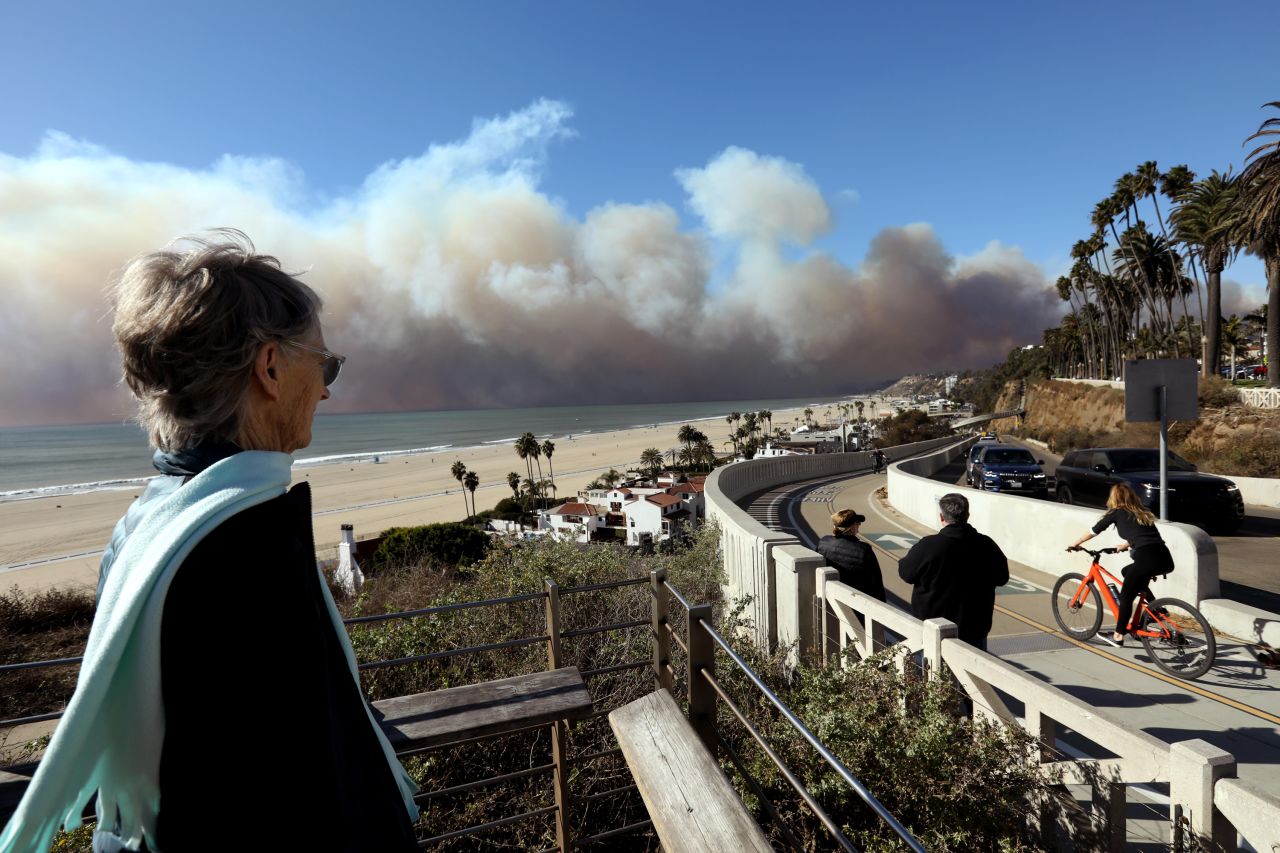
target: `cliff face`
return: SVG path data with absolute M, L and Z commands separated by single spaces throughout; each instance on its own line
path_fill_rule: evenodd
M 1021 425 L 1011 418 L 996 422 L 995 429 L 1042 440 L 1056 453 L 1089 446 L 1158 447 L 1158 425 L 1153 423 L 1129 424 L 1124 421 L 1124 391 L 1069 382 L 1044 381 L 1027 388 L 1026 413 Z M 1255 409 L 1238 405 L 1215 407 L 1202 405 L 1199 420 L 1174 422 L 1170 426 L 1170 448 L 1207 470 L 1217 473 L 1269 477 L 1280 476 L 1280 411 Z M 1011 382 L 1002 392 L 997 410 L 1018 406 L 1019 384 Z

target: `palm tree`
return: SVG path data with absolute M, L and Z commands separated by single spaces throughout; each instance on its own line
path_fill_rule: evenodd
M 458 460 L 453 463 L 450 470 L 453 477 L 462 485 L 467 472 L 465 464 Z M 463 490 L 464 506 L 464 517 L 469 516 L 467 504 L 467 500 L 465 490 Z
M 806 425 L 809 425 L 811 423 L 811 419 L 814 412 L 812 408 L 807 407 L 804 409 L 805 421 Z
M 687 447 L 692 445 L 695 439 L 696 429 L 690 425 L 686 424 L 680 427 L 677 437 L 679 441 Z
M 552 456 L 555 450 L 555 445 L 549 438 L 542 443 L 541 448 L 542 454 L 548 459 L 549 473 L 553 492 L 554 490 L 554 470 L 551 462 Z
M 599 478 L 610 489 L 614 488 L 622 478 L 622 474 L 615 469 L 611 468 Z
M 1182 193 L 1179 207 L 1171 214 L 1176 240 L 1197 250 L 1205 268 L 1207 283 L 1206 357 L 1202 366 L 1202 376 L 1217 376 L 1219 371 L 1221 330 L 1221 274 L 1238 250 L 1242 224 L 1239 202 L 1240 179 L 1214 170 L 1208 177 L 1196 182 Z
M 772 411 L 767 409 L 759 412 L 758 414 L 759 418 L 767 422 L 769 431 L 772 432 Z
M 1243 319 L 1234 314 L 1222 322 L 1222 344 L 1229 352 L 1229 365 L 1231 382 L 1235 382 L 1236 366 L 1236 357 L 1238 349 L 1246 345 L 1248 341 L 1247 330 Z
M 1246 167 L 1241 176 L 1242 223 L 1246 233 L 1248 251 L 1263 258 L 1266 271 L 1268 292 L 1266 346 L 1268 362 L 1267 383 L 1269 387 L 1280 387 L 1280 373 L 1274 364 L 1276 353 L 1280 351 L 1280 117 L 1273 117 L 1263 121 L 1258 130 L 1245 141 L 1262 141 L 1246 158 Z M 1273 101 L 1264 106 L 1280 109 L 1280 101 Z
M 465 474 L 464 482 L 465 488 L 471 492 L 471 516 L 476 515 L 475 493 L 480 482 L 478 474 L 474 471 L 470 471 Z
M 640 457 L 641 465 L 648 469 L 652 475 L 656 477 L 662 466 L 663 458 L 663 454 L 659 449 L 650 447 L 644 450 Z
M 541 454 L 542 456 L 541 446 L 531 432 L 527 434 L 530 440 L 530 454 L 536 463 L 538 472 L 538 481 L 540 484 L 543 480 L 543 475 L 541 469 Z
M 707 465 L 707 470 L 710 471 L 714 467 L 715 457 L 715 451 L 713 446 L 706 436 L 702 436 L 695 446 L 700 462 Z
M 536 440 L 531 432 L 525 432 L 515 441 L 514 448 L 516 453 L 520 459 L 526 462 L 527 475 L 526 480 L 531 483 L 533 479 L 532 457 L 533 449 L 536 445 Z M 526 512 L 528 508 L 528 504 L 526 502 Z
M 513 497 L 516 501 L 519 499 L 520 475 L 516 472 L 510 472 L 507 476 L 507 481 L 509 486 L 513 492 Z

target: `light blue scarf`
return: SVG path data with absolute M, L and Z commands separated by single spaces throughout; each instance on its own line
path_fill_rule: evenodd
M 134 849 L 144 840 L 155 851 L 156 821 L 161 805 L 158 783 L 164 727 L 161 681 L 160 635 L 165 598 L 174 574 L 197 544 L 222 523 L 243 510 L 283 495 L 290 481 L 291 456 L 282 453 L 247 450 L 215 463 L 159 503 L 141 520 L 120 551 L 102 589 L 75 691 L 22 801 L 0 837 L 2 853 L 46 853 L 57 829 L 79 827 L 83 810 L 96 791 L 100 827 L 110 830 L 119 818 L 118 836 Z M 366 703 L 366 712 L 393 771 L 412 821 L 419 814 L 412 798 L 418 787 L 403 769 Z M 355 656 L 335 605 L 322 578 L 321 586 L 334 627 L 342 643 L 351 672 L 359 685 Z

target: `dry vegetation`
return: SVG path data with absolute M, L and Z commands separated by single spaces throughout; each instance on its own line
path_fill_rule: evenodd
M 1280 412 L 1242 406 L 1230 383 L 1211 379 L 1200 382 L 1201 417 L 1196 421 L 1174 422 L 1169 429 L 1172 449 L 1208 472 L 1229 476 L 1280 477 Z M 1021 426 L 1013 419 L 996 422 L 995 429 L 1045 441 L 1053 452 L 1061 454 L 1073 449 L 1094 446 L 1158 447 L 1158 426 L 1151 423 L 1129 424 L 1124 421 L 1124 391 L 1108 387 L 1044 380 L 1028 388 L 1026 414 Z M 996 407 L 1016 404 L 1017 383 L 1009 383 Z

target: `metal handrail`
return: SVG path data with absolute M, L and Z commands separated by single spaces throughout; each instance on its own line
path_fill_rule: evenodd
M 84 660 L 82 656 L 72 657 L 39 661 L 25 662 L 0 665 L 0 674 L 12 671 L 44 667 L 49 667 L 76 663 L 80 663 Z
M 559 807 L 553 805 L 462 829 L 418 841 L 418 847 L 422 848 L 448 840 L 463 837 L 506 825 L 530 818 L 556 812 Z
M 565 589 L 560 592 L 561 596 L 592 591 L 611 589 L 646 584 L 650 582 L 648 577 L 643 577 L 639 578 L 633 578 L 617 581 L 603 582 Z
M 731 659 L 782 714 L 797 732 L 802 736 L 854 791 L 863 802 L 867 805 L 916 853 L 926 853 L 925 848 L 852 773 L 845 765 L 828 750 L 765 683 L 715 629 L 703 619 L 697 619 L 698 623 L 709 636 Z
M 712 675 L 704 669 L 699 672 L 737 719 L 764 751 L 786 780 L 801 797 L 843 849 L 849 853 L 857 853 L 857 850 L 837 825 L 812 795 L 804 784 L 785 763 L 755 726 L 750 721 Z
M 502 598 L 450 604 L 415 610 L 348 618 L 343 620 L 343 624 L 348 626 L 400 619 L 415 618 L 468 609 L 546 599 L 546 591 L 529 593 Z

